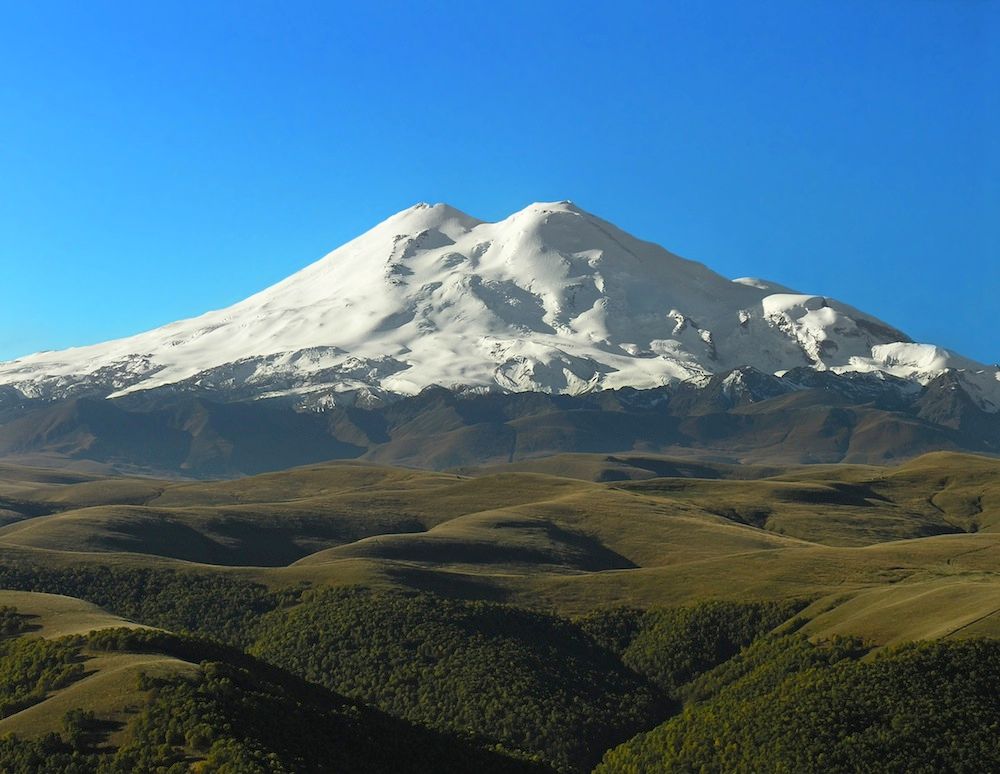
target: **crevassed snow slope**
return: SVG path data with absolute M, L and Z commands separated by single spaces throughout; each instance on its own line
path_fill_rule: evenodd
M 755 279 L 729 280 L 696 263 L 638 239 L 567 202 L 533 204 L 497 223 L 481 222 L 446 205 L 417 205 L 401 212 L 285 280 L 233 306 L 124 339 L 64 351 L 40 353 L 0 365 L 0 380 L 29 396 L 56 397 L 85 393 L 113 395 L 169 385 L 222 391 L 234 399 L 299 394 L 315 402 L 342 400 L 361 394 L 412 394 L 431 384 L 467 388 L 569 392 L 626 386 L 646 388 L 747 365 L 775 373 L 798 366 L 845 371 L 881 371 L 923 382 L 948 369 L 965 369 L 977 385 L 984 405 L 1000 405 L 998 372 L 930 345 L 914 344 L 902 333 L 846 304 Z

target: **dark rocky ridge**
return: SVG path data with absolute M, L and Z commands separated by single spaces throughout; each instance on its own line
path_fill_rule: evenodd
M 302 411 L 281 400 L 221 403 L 210 394 L 140 393 L 116 400 L 85 397 L 52 402 L 26 399 L 6 389 L 0 396 L 0 458 L 60 465 L 89 460 L 123 471 L 196 476 L 231 476 L 274 470 L 323 460 L 362 458 L 377 462 L 440 469 L 508 462 L 562 452 L 614 453 L 632 451 L 745 462 L 893 462 L 942 448 L 1000 454 L 1000 416 L 980 409 L 959 380 L 946 373 L 923 388 L 880 374 L 836 374 L 796 368 L 780 377 L 745 368 L 714 376 L 706 385 L 680 384 L 649 390 L 620 389 L 574 396 L 537 393 L 461 394 L 431 386 L 415 396 L 380 405 L 334 407 L 325 411 Z

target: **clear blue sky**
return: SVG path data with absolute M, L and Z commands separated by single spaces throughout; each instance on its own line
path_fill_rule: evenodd
M 754 274 L 853 303 L 925 339 L 992 363 L 1000 359 L 1000 3 L 956 0 L 733 2 L 280 2 L 39 2 L 0 5 L 0 358 L 125 335 L 233 302 L 282 278 L 399 209 L 420 201 L 445 201 L 481 218 L 498 219 L 532 201 L 568 198 L 626 229 L 732 276 Z

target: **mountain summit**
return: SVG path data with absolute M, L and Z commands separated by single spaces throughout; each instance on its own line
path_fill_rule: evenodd
M 913 343 L 903 332 L 844 303 L 755 279 L 730 280 L 701 265 L 634 237 L 569 202 L 535 203 L 499 222 L 482 222 L 449 206 L 420 204 L 402 211 L 281 282 L 230 307 L 103 344 L 32 355 L 0 365 L 0 382 L 32 398 L 62 398 L 81 395 L 115 396 L 153 389 L 212 393 L 230 401 L 279 396 L 318 406 L 418 392 L 431 384 L 460 389 L 579 393 L 595 389 L 625 387 L 648 388 L 683 380 L 707 381 L 711 375 L 747 365 L 770 374 L 804 366 L 821 371 L 883 373 L 920 383 L 954 371 L 983 408 L 995 412 L 1000 406 L 1000 372 L 930 345 Z

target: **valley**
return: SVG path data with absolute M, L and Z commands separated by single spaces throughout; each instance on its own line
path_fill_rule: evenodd
M 629 771 L 630 760 L 654 755 L 671 771 L 685 758 L 670 735 L 700 716 L 676 713 L 700 691 L 701 701 L 755 703 L 737 659 L 755 659 L 753 670 L 776 670 L 794 686 L 803 679 L 786 658 L 853 660 L 876 652 L 877 665 L 899 658 L 896 648 L 916 641 L 943 642 L 934 658 L 964 658 L 962 647 L 990 647 L 1000 633 L 1000 461 L 944 451 L 897 465 L 742 465 L 647 455 L 565 455 L 453 473 L 382 466 L 364 462 L 332 462 L 232 480 L 194 481 L 113 476 L 5 465 L 0 471 L 0 494 L 5 514 L 0 543 L 0 602 L 18 624 L 0 647 L 35 648 L 47 641 L 69 649 L 73 673 L 46 683 L 23 710 L 0 712 L 0 732 L 16 735 L 5 761 L 52 753 L 107 772 L 139 759 L 164 765 L 241 760 L 252 771 L 269 755 L 295 771 L 323 771 L 336 756 L 362 756 L 366 770 L 411 770 L 364 744 L 392 724 L 434 770 L 486 770 Z M 308 752 L 266 732 L 253 715 L 303 692 L 295 718 L 304 734 L 347 722 L 335 746 Z M 245 734 L 201 740 L 195 731 L 199 712 L 235 712 L 214 690 L 219 669 L 244 692 Z M 181 718 L 178 701 L 195 713 L 154 748 L 144 724 L 159 711 Z

